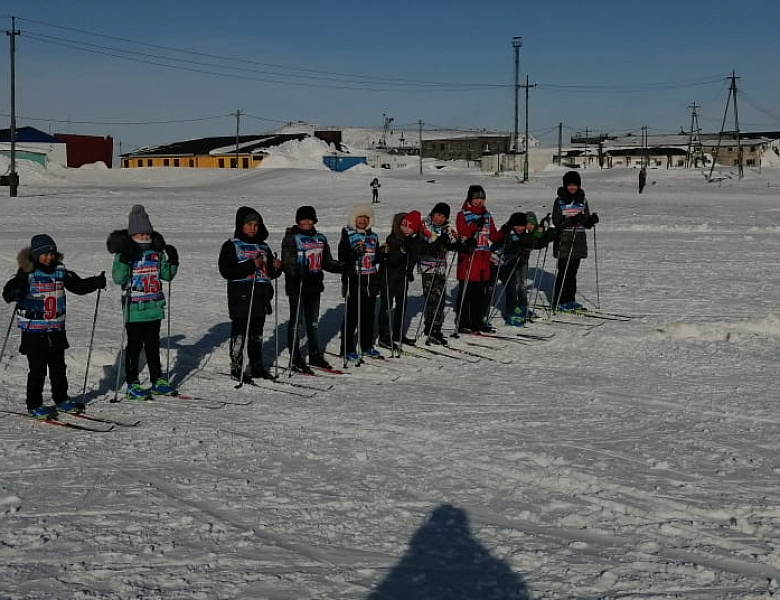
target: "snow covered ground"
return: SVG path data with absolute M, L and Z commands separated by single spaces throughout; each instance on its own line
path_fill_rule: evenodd
M 156 229 L 181 250 L 182 268 L 172 286 L 171 373 L 183 393 L 210 399 L 111 404 L 122 327 L 117 286 L 102 293 L 87 393 L 90 414 L 143 422 L 99 435 L 56 428 L 9 415 L 0 417 L 0 597 L 4 599 L 424 599 L 768 598 L 780 594 L 780 417 L 776 408 L 779 347 L 780 168 L 708 184 L 700 172 L 651 170 L 644 195 L 637 195 L 636 170 L 583 171 L 583 188 L 601 220 L 579 279 L 582 301 L 636 317 L 628 323 L 582 318 L 574 324 L 533 323 L 526 332 L 553 337 L 546 341 L 479 341 L 496 349 L 457 344 L 486 358 L 476 362 L 427 356 L 373 363 L 342 376 L 305 378 L 304 385 L 333 388 L 308 398 L 302 388 L 236 390 L 226 377 L 228 327 L 224 286 L 216 268 L 219 246 L 232 234 L 235 208 L 246 203 L 262 211 L 275 250 L 298 205 L 313 204 L 334 247 L 351 207 L 369 198 L 369 168 L 340 173 L 287 167 L 246 172 L 172 170 L 23 170 L 19 199 L 0 198 L 0 268 L 5 280 L 15 272 L 15 254 L 37 232 L 53 234 L 70 268 L 86 276 L 111 268 L 104 241 L 112 229 L 126 227 L 130 205 L 144 203 Z M 414 168 L 383 173 L 377 230 L 386 236 L 393 213 L 449 201 L 455 214 L 471 182 L 486 186 L 489 206 L 501 222 L 517 209 L 548 213 L 562 171 L 536 173 L 527 184 L 457 168 L 426 171 L 421 179 Z M 96 294 L 67 300 L 71 393 L 81 395 Z M 15 329 L 0 371 L 3 408 L 22 409 L 26 368 Z M 323 305 L 322 336 L 335 351 L 342 310 L 337 276 L 328 275 Z M 268 361 L 286 330 L 286 299 L 280 286 L 278 335 L 266 327 Z M 540 281 L 548 288 L 555 268 L 549 255 Z M 413 331 L 419 318 L 417 299 L 410 302 Z M 4 304 L 0 316 L 5 328 L 12 311 Z M 409 292 L 419 298 L 419 278 Z

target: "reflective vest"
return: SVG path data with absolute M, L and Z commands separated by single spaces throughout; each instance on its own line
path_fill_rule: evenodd
M 147 249 L 142 252 L 141 258 L 133 263 L 131 270 L 130 297 L 130 303 L 135 304 L 147 302 L 164 300 L 164 296 L 162 282 L 160 275 L 161 256 L 157 250 Z
M 446 263 L 446 251 L 442 252 L 440 256 L 434 256 L 426 254 L 424 249 L 418 257 L 418 268 L 421 273 L 426 273 L 439 272 Z M 431 217 L 428 216 L 423 219 L 420 235 L 423 240 L 429 244 L 434 242 L 446 231 L 451 227 L 447 224 L 439 226 L 433 224 Z
M 324 236 L 318 233 L 314 235 L 310 235 L 303 233 L 296 233 L 295 238 L 297 253 L 297 265 L 305 265 L 309 273 L 318 273 L 322 271 L 323 255 L 323 250 L 325 246 L 325 240 Z
M 492 215 L 487 211 L 482 214 L 481 215 L 463 210 L 462 212 L 467 224 L 471 225 L 483 217 L 484 221 L 482 227 L 475 232 L 474 238 L 476 242 L 475 250 L 491 251 L 490 235 L 491 229 Z
M 66 272 L 64 266 L 58 265 L 52 273 L 46 273 L 38 269 L 28 275 L 28 293 L 17 305 L 16 311 L 18 327 L 23 331 L 31 333 L 49 333 L 65 330 L 66 304 L 64 281 Z
M 263 262 L 260 268 L 256 269 L 253 274 L 242 278 L 230 280 L 235 283 L 261 283 L 270 282 L 269 270 L 268 267 L 269 261 L 273 259 L 269 247 L 263 243 L 252 243 L 246 242 L 237 238 L 234 238 L 230 241 L 234 244 L 238 261 L 243 262 L 253 260 L 258 257 L 262 258 Z
M 347 226 L 346 230 L 349 238 L 350 246 L 354 249 L 357 242 L 362 240 L 364 244 L 364 253 L 359 255 L 356 261 L 355 270 L 359 275 L 370 275 L 375 274 L 379 271 L 376 262 L 376 255 L 379 239 L 374 233 L 362 233 Z

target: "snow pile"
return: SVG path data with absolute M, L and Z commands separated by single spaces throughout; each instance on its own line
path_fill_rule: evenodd
M 722 341 L 737 343 L 742 342 L 749 338 L 761 337 L 766 338 L 773 338 L 780 337 L 780 318 L 774 315 L 769 315 L 763 318 L 756 318 L 732 320 L 709 320 L 705 323 L 678 322 L 670 323 L 660 330 L 661 334 L 673 339 L 688 340 L 695 340 L 711 342 Z
M 773 140 L 762 158 L 762 167 L 780 168 L 780 140 Z
M 328 170 L 322 161 L 323 157 L 331 151 L 328 144 L 323 141 L 313 137 L 307 137 L 300 141 L 291 140 L 267 150 L 268 156 L 262 160 L 261 169 L 282 169 L 286 168 Z
M 30 184 L 41 183 L 51 179 L 50 175 L 45 167 L 38 163 L 33 161 L 22 159 L 17 159 L 16 164 L 16 170 L 20 179 L 20 184 Z M 10 158 L 6 155 L 0 155 L 0 173 L 6 174 L 10 172 Z M 56 163 L 51 163 L 50 167 L 57 167 Z

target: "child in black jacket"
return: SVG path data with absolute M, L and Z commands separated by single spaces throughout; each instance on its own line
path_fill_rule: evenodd
M 28 374 L 26 403 L 29 415 L 40 420 L 56 418 L 56 411 L 78 413 L 83 411 L 85 405 L 69 400 L 65 358 L 65 351 L 69 346 L 65 330 L 66 304 L 65 290 L 80 295 L 87 294 L 106 287 L 105 273 L 84 279 L 63 267 L 62 258 L 53 239 L 44 233 L 33 237 L 30 246 L 21 250 L 17 258 L 19 269 L 16 275 L 5 284 L 2 294 L 5 302 L 17 302 L 16 310 L 18 325 L 21 330 L 21 344 L 19 352 L 27 357 L 29 370 Z M 47 369 L 50 377 L 52 396 L 56 407 L 43 406 L 43 390 Z
M 271 300 L 273 296 L 271 281 L 281 274 L 281 262 L 275 258 L 267 242 L 268 232 L 259 213 L 254 209 L 243 206 L 236 211 L 234 236 L 222 245 L 219 258 L 219 270 L 222 277 L 228 280 L 227 288 L 228 310 L 231 323 L 230 357 L 231 375 L 237 380 L 254 377 L 273 378 L 263 364 L 262 347 L 263 329 L 266 315 L 271 313 Z M 249 374 L 244 363 L 244 346 L 246 342 L 250 366 Z

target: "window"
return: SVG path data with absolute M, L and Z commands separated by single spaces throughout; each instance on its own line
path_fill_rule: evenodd
M 249 159 L 247 158 L 242 158 L 242 168 L 247 169 L 249 169 Z
M 751 167 L 752 167 L 756 166 L 756 162 L 755 159 L 747 159 L 746 162 L 746 166 Z
M 224 159 L 220 158 L 219 160 L 218 158 L 218 166 L 220 169 L 225 167 L 225 163 Z
M 191 167 L 191 168 L 195 166 L 194 163 L 194 159 L 189 159 L 189 167 Z
M 236 159 L 235 157 L 230 159 L 230 168 L 234 169 L 237 168 L 237 157 Z
M 167 167 L 170 166 L 170 162 L 169 159 L 163 159 L 163 166 Z
M 153 166 L 153 162 L 152 159 L 147 159 L 147 165 L 148 167 L 152 167 Z
M 179 162 L 180 163 L 179 159 L 174 159 L 173 164 L 174 167 L 178 167 L 180 166 Z

